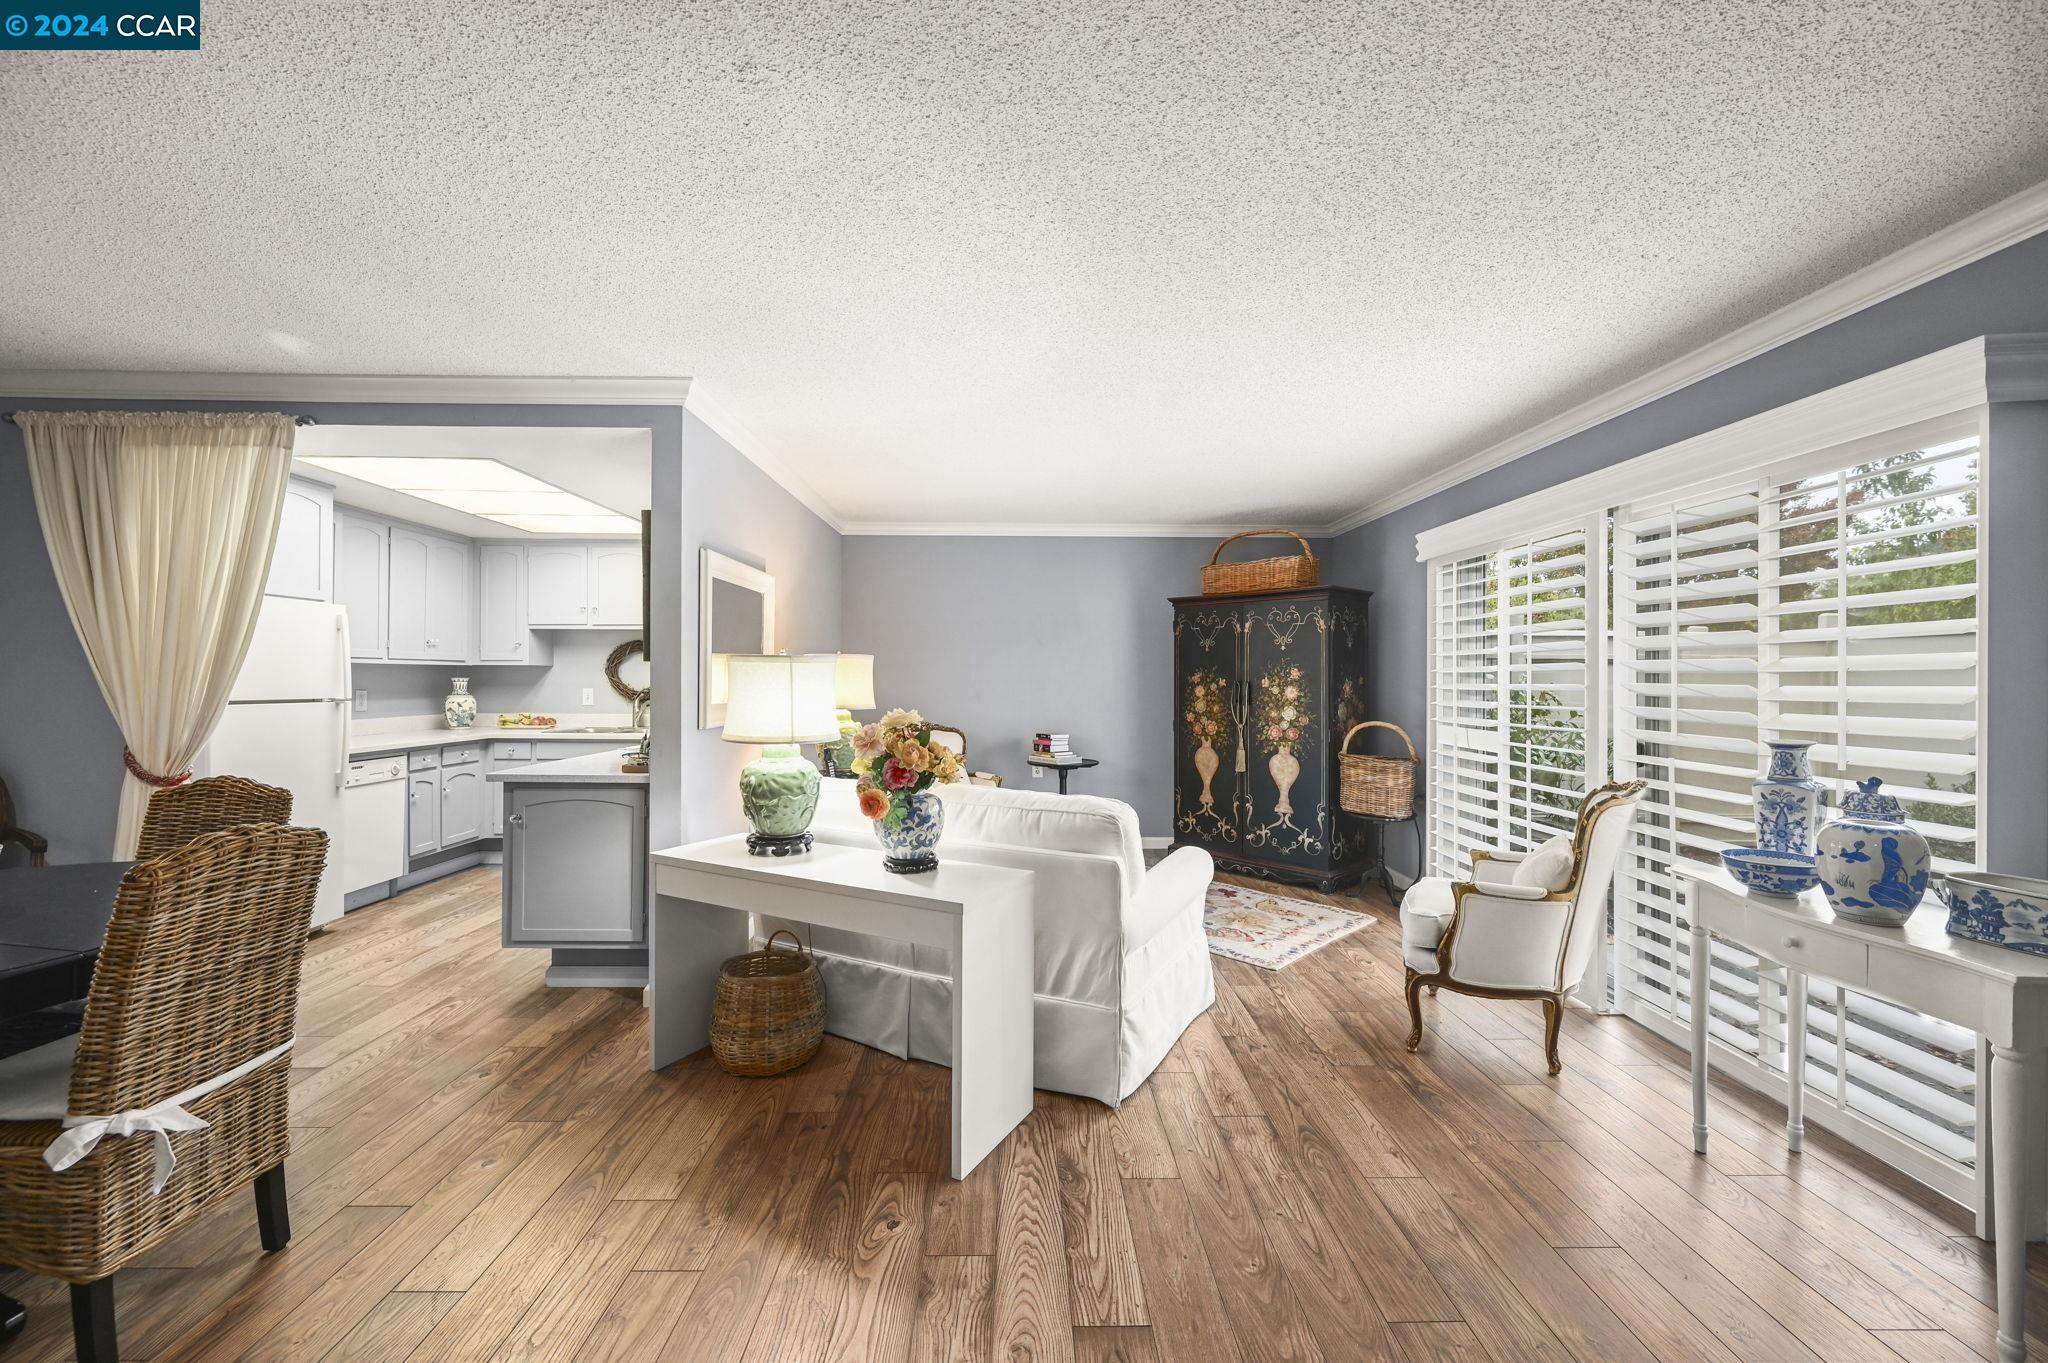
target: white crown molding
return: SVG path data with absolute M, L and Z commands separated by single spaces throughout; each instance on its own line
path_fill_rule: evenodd
M 1973 339 L 1424 531 L 1415 537 L 1418 562 L 1488 549 L 1514 536 L 1543 533 L 1589 514 L 1589 509 L 1650 501 L 1693 487 L 1753 473 L 1782 460 L 1896 432 L 1923 439 L 1931 434 L 1908 429 L 2048 386 L 2048 337 L 2012 336 Z
M 841 535 L 849 533 L 846 524 L 835 508 L 788 464 L 773 453 L 763 441 L 699 383 L 693 383 L 683 405 L 785 491 Z
M 375 403 L 540 405 L 685 405 L 693 384 L 688 377 L 358 375 L 272 373 L 203 373 L 160 371 L 109 371 L 0 370 L 0 393 L 13 398 L 206 401 L 305 401 Z
M 846 525 L 841 532 L 849 536 L 902 537 L 1027 537 L 1218 538 L 1261 528 L 1266 524 L 1212 524 L 1166 525 L 1151 523 L 991 523 L 859 522 Z M 1317 535 L 1304 532 L 1311 539 Z
M 2048 229 L 2048 181 L 2042 182 L 1935 233 L 1715 341 L 1523 431 L 1447 465 L 1427 477 L 1379 498 L 1321 531 L 1338 535 L 1636 408 Z

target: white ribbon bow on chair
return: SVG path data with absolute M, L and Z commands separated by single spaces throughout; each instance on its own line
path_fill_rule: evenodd
M 104 1136 L 124 1137 L 147 1132 L 154 1142 L 151 1193 L 160 1196 L 175 1169 L 176 1159 L 168 1133 L 207 1130 L 209 1123 L 185 1110 L 185 1105 L 216 1091 L 293 1049 L 290 1040 L 229 1071 L 146 1108 L 133 1109 L 109 1116 L 67 1116 L 63 1118 L 64 1132 L 43 1151 L 43 1161 L 54 1172 L 63 1172 L 91 1154 Z

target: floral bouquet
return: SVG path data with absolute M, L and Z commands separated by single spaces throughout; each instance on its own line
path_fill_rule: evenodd
M 1271 751 L 1294 753 L 1306 734 L 1310 703 L 1300 666 L 1275 665 L 1261 679 L 1257 700 L 1255 732 L 1264 739 Z
M 1205 741 L 1214 749 L 1227 751 L 1232 741 L 1234 726 L 1229 710 L 1229 684 L 1219 676 L 1198 670 L 1188 680 L 1184 720 L 1188 733 L 1199 742 Z
M 960 759 L 951 749 L 932 741 L 930 728 L 916 710 L 897 709 L 887 712 L 880 721 L 861 726 L 851 737 L 855 756 L 851 767 L 858 778 L 858 802 L 862 813 L 878 823 L 897 824 L 905 819 L 912 797 L 939 783 L 964 779 Z

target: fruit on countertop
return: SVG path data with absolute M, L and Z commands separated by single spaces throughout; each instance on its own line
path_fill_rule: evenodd
M 542 728 L 554 728 L 558 723 L 554 717 L 542 714 L 525 713 L 501 714 L 496 721 L 500 727 Z

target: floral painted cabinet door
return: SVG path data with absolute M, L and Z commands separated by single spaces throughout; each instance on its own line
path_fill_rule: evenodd
M 1322 776 L 1329 743 L 1327 637 L 1330 624 L 1328 602 L 1314 599 L 1280 601 L 1247 608 L 1246 678 L 1250 697 L 1248 803 L 1245 850 L 1273 860 L 1313 870 L 1324 865 L 1332 831 L 1333 792 Z
M 1243 617 L 1238 610 L 1227 608 L 1179 612 L 1175 622 L 1175 838 L 1217 851 L 1235 850 L 1241 835 L 1240 801 L 1246 752 L 1242 730 L 1244 707 L 1241 670 Z

